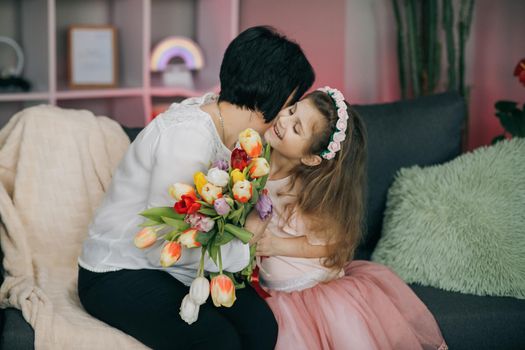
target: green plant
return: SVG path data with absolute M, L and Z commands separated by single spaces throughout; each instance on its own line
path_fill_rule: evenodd
M 465 46 L 469 36 L 474 6 L 474 0 L 460 0 L 459 15 L 454 14 L 455 9 L 452 0 L 392 0 L 397 27 L 397 40 L 398 66 L 402 98 L 415 97 L 438 92 L 441 75 L 441 44 L 439 37 L 438 23 L 441 16 L 441 27 L 444 32 L 446 49 L 447 71 L 447 78 L 446 91 L 459 91 L 463 96 L 467 96 L 468 90 L 465 84 Z M 455 22 L 456 15 L 459 19 Z M 456 24 L 457 30 L 453 31 Z
M 496 117 L 499 118 L 501 124 L 504 129 L 504 133 L 495 137 L 492 141 L 493 144 L 504 139 L 508 136 L 513 137 L 525 137 L 525 103 L 520 110 L 517 102 L 505 100 L 495 102 L 496 113 Z M 525 58 L 523 58 L 517 65 L 514 71 L 514 76 L 517 76 L 520 82 L 525 86 Z
M 506 133 L 513 137 L 525 137 L 525 105 L 520 109 L 517 103 L 512 101 L 499 101 L 495 103 L 496 112 L 496 116 L 499 118 L 500 122 L 504 129 L 504 134 L 498 136 L 493 139 L 492 143 L 497 142 L 506 138 Z

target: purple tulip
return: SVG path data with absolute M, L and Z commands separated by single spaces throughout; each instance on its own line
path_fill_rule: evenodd
M 266 189 L 263 189 L 261 192 L 255 207 L 258 212 L 259 216 L 261 220 L 265 220 L 269 217 L 270 217 L 273 211 L 273 205 L 271 200 Z
M 214 208 L 218 215 L 226 215 L 230 212 L 231 208 L 229 204 L 227 202 L 225 198 L 219 198 L 214 201 Z
M 212 168 L 214 167 L 219 168 L 219 169 L 224 171 L 228 171 L 229 167 L 228 161 L 220 159 L 222 160 L 217 160 L 212 164 Z

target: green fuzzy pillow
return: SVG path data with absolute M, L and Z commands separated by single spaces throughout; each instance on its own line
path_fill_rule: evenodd
M 463 155 L 446 164 L 422 168 L 416 166 L 399 170 L 388 194 L 382 235 L 372 256 L 372 260 L 391 267 L 408 283 L 417 283 L 446 290 L 479 295 L 506 296 L 525 298 L 525 139 L 515 138 L 489 147 L 484 147 Z

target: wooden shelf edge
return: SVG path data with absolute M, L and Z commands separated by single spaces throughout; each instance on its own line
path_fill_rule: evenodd
M 50 93 L 44 92 L 30 92 L 26 93 L 0 93 L 0 102 L 15 102 L 22 101 L 43 100 L 48 100 L 50 97 Z
M 67 90 L 57 91 L 56 95 L 57 99 L 61 100 L 68 99 L 79 99 L 102 98 L 127 97 L 141 97 L 144 93 L 144 89 L 140 88 L 118 88 L 114 89 L 107 89 L 85 90 Z
M 170 97 L 174 96 L 193 97 L 198 97 L 203 95 L 209 92 L 213 92 L 218 93 L 220 88 L 218 84 L 208 89 L 191 89 L 179 87 L 150 87 L 150 95 L 153 97 Z

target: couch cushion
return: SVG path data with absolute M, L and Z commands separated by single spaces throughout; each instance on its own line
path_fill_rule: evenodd
M 122 127 L 125 132 L 129 138 L 131 143 L 132 143 L 137 136 L 142 130 L 144 128 L 140 127 L 127 127 L 122 125 Z
M 431 287 L 426 287 L 411 283 L 411 288 L 426 305 L 433 314 L 442 331 L 443 336 L 451 350 L 477 350 L 502 349 L 511 350 L 525 349 L 525 301 L 509 297 L 498 297 L 478 296 L 445 291 Z
M 400 170 L 389 190 L 384 217 L 382 235 L 372 255 L 372 260 L 389 266 L 407 282 L 436 287 L 441 289 L 479 295 L 508 296 L 525 299 L 525 139 L 514 138 L 464 154 L 445 164 L 423 168 L 416 166 Z
M 0 339 L 0 349 L 5 349 L 28 350 L 34 349 L 34 332 L 31 326 L 24 319 L 20 310 L 9 308 L 3 310 L 5 319 L 4 326 Z
M 364 241 L 356 254 L 357 258 L 368 259 L 380 236 L 387 192 L 393 180 L 395 174 L 400 168 L 415 165 L 423 166 L 442 163 L 452 159 L 461 153 L 461 139 L 465 113 L 465 105 L 463 99 L 456 93 L 445 93 L 386 104 L 364 105 L 356 105 L 356 109 L 362 116 L 366 125 L 368 134 L 368 184 L 367 207 L 367 228 Z

